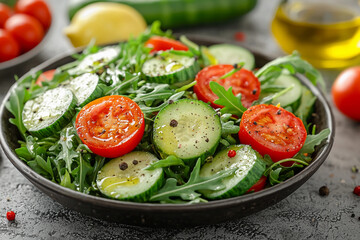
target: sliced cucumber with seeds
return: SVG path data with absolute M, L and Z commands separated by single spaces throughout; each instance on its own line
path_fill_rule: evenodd
M 75 113 L 75 109 L 77 102 L 76 98 L 72 92 L 68 89 L 57 87 L 59 88 L 52 89 L 45 92 L 41 95 L 34 99 L 30 100 L 25 103 L 22 115 L 23 122 L 25 127 L 31 134 L 40 138 L 46 137 L 50 136 L 59 131 L 68 124 L 71 120 Z
M 212 55 L 218 60 L 218 64 L 232 64 L 230 65 L 237 64 L 243 62 L 244 64 L 243 68 L 250 70 L 252 70 L 255 66 L 255 59 L 253 54 L 248 50 L 242 47 L 230 44 L 216 44 L 218 45 L 213 45 L 209 47 L 209 50 Z
M 78 106 L 82 107 L 93 100 L 103 96 L 103 89 L 99 83 L 99 78 L 97 74 L 87 73 L 86 73 L 79 76 L 64 83 L 63 84 L 64 87 L 70 89 L 75 95 L 78 101 Z
M 293 86 L 293 88 L 289 91 L 279 97 L 275 99 L 271 102 L 275 105 L 279 103 L 280 103 L 281 107 L 285 107 L 290 106 L 293 110 L 297 109 L 301 101 L 302 91 L 302 85 L 299 80 L 295 77 L 289 74 L 281 74 L 279 77 L 272 82 L 274 85 L 281 86 L 285 88 L 287 88 L 291 86 Z
M 98 173 L 96 183 L 101 193 L 110 198 L 121 200 L 126 200 L 140 202 L 145 202 L 162 186 L 164 178 L 162 167 L 154 170 L 145 170 L 145 168 L 154 162 L 159 161 L 153 154 L 146 152 L 134 151 L 123 156 L 113 159 L 106 163 Z
M 147 80 L 150 82 L 173 84 L 179 82 L 183 82 L 192 79 L 194 79 L 197 73 L 200 69 L 199 65 L 196 59 L 193 57 L 186 56 L 168 53 L 166 56 L 162 56 L 159 54 L 153 57 L 148 60 L 143 64 L 142 71 L 145 75 Z
M 210 199 L 222 199 L 241 195 L 247 192 L 262 176 L 265 170 L 265 164 L 260 154 L 255 151 L 248 145 L 233 145 L 221 151 L 210 161 L 205 163 L 200 170 L 200 176 L 211 176 L 222 170 L 237 168 L 234 175 L 228 177 L 223 180 L 223 184 L 227 187 L 223 189 L 214 191 L 208 190 L 201 191 L 204 197 Z M 227 155 L 230 149 L 236 151 L 236 155 L 231 158 Z
M 171 104 L 163 108 L 158 114 L 154 121 L 153 130 L 153 140 L 155 145 L 164 158 L 169 155 L 175 155 L 191 165 L 194 161 L 200 157 L 204 160 L 207 156 L 212 155 L 215 151 L 219 143 L 221 136 L 221 124 L 219 116 L 216 113 L 208 104 L 198 100 L 182 99 Z

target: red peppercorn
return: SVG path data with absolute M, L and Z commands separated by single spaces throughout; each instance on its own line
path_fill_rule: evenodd
M 6 215 L 7 219 L 10 221 L 14 221 L 15 219 L 15 213 L 12 211 L 8 211 Z
M 234 39 L 237 41 L 241 42 L 245 41 L 245 33 L 241 32 L 236 32 L 234 35 Z
M 353 193 L 357 195 L 358 196 L 360 196 L 360 185 L 359 185 L 354 188 Z
M 236 151 L 234 150 L 229 150 L 228 153 L 228 157 L 232 158 L 236 156 Z

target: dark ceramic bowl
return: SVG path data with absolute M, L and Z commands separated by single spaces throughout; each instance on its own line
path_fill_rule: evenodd
M 14 151 L 18 146 L 19 133 L 16 127 L 8 122 L 11 115 L 5 108 L 5 104 L 8 100 L 10 93 L 6 95 L 1 106 L 1 112 L 0 139 L 4 152 L 15 167 L 31 182 L 38 188 L 49 196 L 63 205 L 76 211 L 102 219 L 133 225 L 160 227 L 170 226 L 175 227 L 200 225 L 217 223 L 246 216 L 252 214 L 268 207 L 280 201 L 292 193 L 310 178 L 327 158 L 333 143 L 334 133 L 334 119 L 330 108 L 322 92 L 311 84 L 305 77 L 299 76 L 300 80 L 310 89 L 317 98 L 315 105 L 315 110 L 317 117 L 313 119 L 317 126 L 318 131 L 329 127 L 332 133 L 327 139 L 325 143 L 318 147 L 313 155 L 313 160 L 310 165 L 305 168 L 293 177 L 277 185 L 258 192 L 228 199 L 212 201 L 207 203 L 188 205 L 141 203 L 137 203 L 120 201 L 83 194 L 61 186 L 41 176 L 28 167 L 25 163 L 18 158 Z M 34 71 L 41 70 L 49 70 L 60 66 L 74 60 L 68 55 L 64 55 L 48 61 L 37 67 Z M 264 65 L 269 59 L 259 54 L 255 53 L 256 61 L 258 66 Z M 213 44 L 219 42 L 196 38 L 192 38 L 200 44 L 207 45 Z

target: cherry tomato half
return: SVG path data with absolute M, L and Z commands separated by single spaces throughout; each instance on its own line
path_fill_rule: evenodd
M 78 134 L 83 143 L 87 145 L 94 153 L 104 157 L 113 158 L 123 155 L 133 150 L 139 143 L 143 135 L 145 127 L 144 115 L 138 105 L 130 99 L 126 97 L 117 95 L 113 95 L 100 98 L 93 101 L 83 107 L 77 116 L 75 125 Z
M 38 20 L 39 20 L 43 27 L 45 31 L 50 27 L 52 19 L 51 14 L 49 8 L 47 4 L 44 0 L 18 0 L 15 6 L 15 12 L 17 13 L 21 13 L 26 14 L 32 16 Z
M 14 38 L 13 39 L 12 35 L 5 30 L 4 29 L 0 29 L 0 62 L 2 62 L 10 60 L 16 57 L 20 54 L 20 49 L 18 44 Z
M 145 44 L 145 46 L 148 47 L 152 48 L 151 52 L 162 51 L 160 50 L 164 51 L 172 49 L 175 50 L 180 50 L 187 51 L 188 49 L 188 47 L 180 42 L 175 40 L 164 37 L 156 36 L 152 36 Z
M 360 121 L 360 66 L 356 67 L 353 67 L 345 70 L 338 76 L 333 84 L 332 89 L 332 97 L 334 102 L 336 106 L 342 113 L 351 118 L 355 120 Z
M 257 192 L 263 189 L 264 189 L 265 185 L 266 185 L 267 177 L 263 176 L 246 192 L 248 193 L 253 192 Z
M 47 81 L 51 81 L 53 78 L 55 74 L 56 69 L 53 69 L 46 71 L 40 74 L 38 78 L 35 83 L 36 84 L 40 86 L 42 86 L 42 82 Z
M 243 113 L 240 124 L 239 139 L 241 143 L 250 145 L 262 155 L 268 154 L 274 162 L 276 162 L 282 159 L 293 157 L 302 147 L 307 137 L 307 133 L 302 121 L 290 112 L 282 108 L 271 105 L 261 104 L 251 107 Z M 282 164 L 285 166 L 291 166 L 293 162 L 289 162 Z
M 44 35 L 44 31 L 42 26 L 38 20 L 31 16 L 24 14 L 15 14 L 8 19 L 5 24 L 5 29 L 12 34 L 19 44 L 23 52 L 26 52 L 33 48 L 40 43 Z
M 0 2 L 0 28 L 3 28 L 6 21 L 12 14 L 12 11 L 10 7 L 5 4 Z
M 223 107 L 214 103 L 215 100 L 218 99 L 217 95 L 213 93 L 209 84 L 212 80 L 216 82 L 223 86 L 226 90 L 232 87 L 232 92 L 236 95 L 241 94 L 242 96 L 241 101 L 243 106 L 247 108 L 251 106 L 252 102 L 259 98 L 260 90 L 260 82 L 250 70 L 242 69 L 231 75 L 231 76 L 224 79 L 219 79 L 224 75 L 234 69 L 233 65 L 224 64 L 220 64 L 216 65 L 209 66 L 201 70 L 196 76 L 196 84 L 194 87 L 194 91 L 199 99 L 205 102 L 210 102 L 214 108 L 218 108 Z

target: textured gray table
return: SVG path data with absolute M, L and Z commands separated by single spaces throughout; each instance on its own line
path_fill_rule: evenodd
M 254 215 L 245 218 L 216 225 L 181 229 L 154 229 L 129 226 L 106 222 L 88 217 L 67 209 L 55 202 L 37 189 L 17 171 L 2 153 L 0 160 L 0 239 L 178 239 L 354 239 L 360 239 L 360 222 L 358 218 L 360 214 L 360 197 L 355 196 L 352 192 L 354 186 L 360 184 L 360 173 L 356 174 L 351 172 L 351 167 L 355 165 L 360 166 L 360 124 L 347 119 L 334 109 L 337 127 L 334 147 L 329 157 L 316 174 L 294 193 L 284 200 L 273 206 Z M 269 26 L 273 13 L 278 1 L 272 1 L 260 0 L 256 9 L 244 18 L 225 24 L 199 28 L 185 29 L 176 32 L 197 34 L 233 40 L 236 32 L 240 31 L 246 34 L 244 44 L 251 49 L 261 51 L 271 57 L 275 57 L 283 54 L 273 40 L 269 31 Z M 47 59 L 62 53 L 72 47 L 62 34 L 61 29 L 67 25 L 65 12 L 66 6 L 66 1 L 50 0 L 55 22 L 48 44 L 37 57 L 19 67 L 0 72 L 0 93 L 2 98 L 13 82 L 13 78 L 15 74 L 20 76 L 33 67 Z M 317 190 L 323 185 L 328 185 L 331 194 L 327 197 L 320 197 Z M 16 222 L 10 223 L 5 219 L 6 212 L 11 209 L 16 212 Z M 329 87 L 337 72 L 326 71 L 325 76 Z M 350 216 L 355 213 L 355 217 Z

